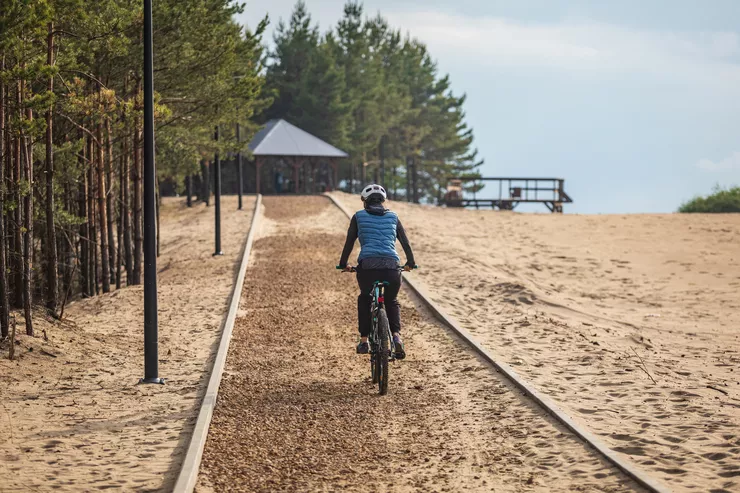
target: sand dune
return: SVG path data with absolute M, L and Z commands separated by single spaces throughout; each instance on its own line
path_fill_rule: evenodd
M 554 215 L 448 209 L 401 203 L 388 203 L 401 216 L 422 269 L 416 273 L 439 303 L 490 349 L 626 457 L 679 491 L 740 491 L 740 294 L 740 215 Z M 352 211 L 360 208 L 357 196 L 336 194 Z
M 0 363 L 0 468 L 3 472 L 0 491 L 91 491 L 113 489 L 125 491 L 167 491 L 172 488 L 191 435 L 210 369 L 209 362 L 217 342 L 239 258 L 250 225 L 253 197 L 246 199 L 244 211 L 236 211 L 236 197 L 224 197 L 222 211 L 222 246 L 226 255 L 213 258 L 213 209 L 200 204 L 186 209 L 183 199 L 164 199 L 161 211 L 161 255 L 158 261 L 160 375 L 167 379 L 166 385 L 136 385 L 143 372 L 143 287 L 133 286 L 68 305 L 63 325 L 45 322 L 39 313 L 36 322 L 39 337 L 20 336 L 19 359 L 9 362 L 4 348 Z

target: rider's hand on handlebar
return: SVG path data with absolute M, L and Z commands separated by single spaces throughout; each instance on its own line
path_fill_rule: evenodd
M 354 270 L 354 268 L 352 266 L 348 265 L 341 270 L 344 272 L 353 272 Z
M 409 272 L 415 268 L 417 266 L 412 266 L 407 264 L 403 266 L 403 271 L 405 272 Z

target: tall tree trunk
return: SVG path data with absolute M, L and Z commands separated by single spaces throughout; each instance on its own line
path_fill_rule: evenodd
M 12 195 L 13 187 L 11 181 L 13 175 L 12 148 L 12 139 L 10 130 L 6 129 L 5 144 L 5 181 L 6 201 L 12 201 Z M 5 245 L 6 273 L 10 275 L 11 263 L 11 245 L 13 241 L 12 226 L 13 218 L 11 214 L 2 215 L 5 227 L 5 236 L 6 240 Z M 12 287 L 10 283 L 10 277 L 6 275 L 8 304 L 11 306 Z M 10 94 L 10 90 L 6 86 L 6 106 L 8 105 L 8 101 Z M 6 126 L 9 114 L 9 110 L 6 110 Z
M 142 175 L 140 145 L 141 143 L 141 136 L 139 128 L 139 119 L 136 117 L 134 135 L 134 153 L 133 184 L 134 198 L 133 202 L 134 253 L 132 284 L 137 285 L 141 285 L 141 275 L 143 246 L 142 225 L 142 193 L 141 184 Z
M 122 120 L 124 124 L 122 143 L 122 155 L 120 184 L 121 190 L 121 217 L 123 232 L 123 251 L 124 257 L 123 262 L 126 269 L 126 285 L 132 285 L 133 273 L 133 251 L 131 225 L 130 204 L 130 178 L 131 174 L 130 163 L 130 141 L 131 135 L 129 131 L 129 123 L 124 112 L 122 115 Z M 124 95 L 129 99 L 129 76 L 125 74 L 123 83 L 124 91 Z
M 100 250 L 102 282 L 102 288 L 104 294 L 110 292 L 110 276 L 107 219 L 107 213 L 105 177 L 104 152 L 102 130 L 102 123 L 98 122 L 96 134 L 97 140 L 97 190 L 100 238 Z
M 88 158 L 87 181 L 88 188 L 87 193 L 88 230 L 89 262 L 90 279 L 89 290 L 90 296 L 98 294 L 99 286 L 97 248 L 97 236 L 95 214 L 95 170 L 94 144 L 92 136 L 88 136 L 87 142 L 88 150 L 87 154 Z
M 186 193 L 187 197 L 186 202 L 187 207 L 192 207 L 192 180 L 191 175 L 187 175 L 185 178 Z
M 52 131 L 53 119 L 53 109 L 51 106 L 46 113 L 46 167 L 45 171 L 46 185 L 46 250 L 46 275 L 47 293 L 46 306 L 52 314 L 56 314 L 58 298 L 57 264 L 58 262 L 56 232 L 54 222 L 54 190 L 53 135 Z M 47 65 L 51 68 L 54 64 L 54 44 L 53 23 L 50 22 L 48 26 L 47 57 Z M 47 90 L 51 93 L 53 89 L 53 75 L 49 75 Z
M 122 242 L 123 234 L 123 219 L 119 209 L 118 219 L 116 223 L 117 242 L 116 243 L 116 266 L 115 279 L 116 289 L 121 289 L 122 285 L 122 252 L 123 246 Z
M 417 155 L 412 158 L 412 194 L 414 203 L 419 203 L 419 199 L 418 176 L 418 164 Z M 422 159 L 419 156 L 418 159 Z
M 385 134 L 381 138 L 379 145 L 380 167 L 380 185 L 387 190 L 389 188 L 386 186 L 385 175 Z
M 33 145 L 31 136 L 25 137 L 26 144 L 24 148 L 25 156 L 24 162 L 25 166 L 25 180 L 27 184 L 28 190 L 24 197 L 24 210 L 25 214 L 24 219 L 24 258 L 23 295 L 24 312 L 26 327 L 26 334 L 30 336 L 34 336 L 31 307 L 32 309 L 32 282 L 33 254 L 33 193 L 34 189 L 33 176 Z M 33 121 L 33 112 L 29 107 L 26 111 L 26 118 L 29 123 Z
M 203 201 L 203 182 L 202 178 L 203 174 L 202 175 L 203 160 L 199 160 L 199 171 L 192 175 L 191 181 L 192 181 L 195 188 L 196 201 Z
M 61 283 L 59 289 L 60 296 L 66 297 L 66 293 L 69 293 L 70 287 L 73 282 L 72 277 L 72 268 L 75 264 L 76 258 L 76 253 L 73 248 L 76 243 L 75 233 L 71 232 L 72 238 L 63 231 L 61 235 L 57 235 L 57 255 L 61 260 L 59 265 L 61 269 L 60 278 Z M 75 211 L 72 205 L 73 201 L 71 186 L 69 175 L 70 171 L 67 165 L 63 165 L 62 175 L 63 197 L 63 209 L 70 217 L 75 215 Z M 69 145 L 70 137 L 68 133 L 65 137 L 65 143 Z
M 127 285 L 131 285 L 133 277 L 132 237 L 131 230 L 130 201 L 129 176 L 130 177 L 129 163 L 129 136 L 127 133 L 123 140 L 123 158 L 122 181 L 121 186 L 123 194 L 122 205 L 123 227 L 123 237 L 125 256 L 125 260 L 127 280 Z
M 8 294 L 6 256 L 5 215 L 0 213 L 0 340 L 9 336 L 9 315 Z M 6 151 L 5 144 L 5 137 L 6 133 L 5 124 L 5 86 L 0 78 L 0 211 L 4 212 L 5 184 L 5 155 Z M 5 59 L 4 56 L 0 59 L 0 71 L 5 70 Z M 12 340 L 10 344 L 15 344 Z
M 125 172 L 124 169 L 124 159 L 123 154 L 120 158 L 119 173 L 119 189 L 118 212 L 118 220 L 116 224 L 117 232 L 116 272 L 116 289 L 120 289 L 122 285 L 123 233 L 123 185 Z
M 392 167 L 392 200 L 397 200 L 397 167 L 395 163 L 394 163 Z
M 80 273 L 81 289 L 83 296 L 91 296 L 91 280 L 92 274 L 90 269 L 89 214 L 87 209 L 88 193 L 88 174 L 85 169 L 88 164 L 86 161 L 87 153 L 87 145 L 83 145 L 82 154 L 78 159 L 82 172 L 78 181 L 78 215 L 85 221 L 79 225 L 80 247 Z M 81 138 L 85 140 L 84 134 L 80 130 Z
M 210 163 L 206 161 L 203 161 L 201 166 L 203 179 L 203 199 L 207 207 L 210 205 Z
M 406 202 L 412 202 L 412 192 L 411 194 L 412 187 L 411 182 L 412 184 L 411 163 L 411 157 L 407 155 L 406 158 Z
M 13 302 L 13 306 L 18 307 L 23 307 L 23 246 L 22 225 L 23 217 L 22 213 L 23 209 L 23 203 L 21 193 L 21 184 L 22 180 L 21 167 L 21 138 L 17 133 L 14 142 L 14 162 L 12 182 L 14 187 L 15 203 L 15 220 L 13 226 L 13 261 L 14 265 L 13 270 L 14 297 Z M 19 80 L 16 87 L 16 97 L 19 119 L 23 118 L 22 108 L 21 83 Z
M 106 199 L 108 243 L 109 247 L 110 279 L 110 283 L 116 283 L 116 271 L 117 259 L 113 227 L 115 210 L 113 206 L 113 178 L 112 174 L 113 162 L 112 139 L 111 132 L 110 119 L 106 117 L 106 144 L 107 148 L 106 171 Z M 117 286 L 120 288 L 120 282 Z
M 350 178 L 348 192 L 351 194 L 355 193 L 354 192 L 355 170 L 356 165 L 352 162 L 350 161 L 349 165 L 350 171 Z
M 12 226 L 12 222 L 13 218 L 11 214 L 1 214 L 0 218 L 4 223 L 5 240 L 4 242 L 4 250 L 6 266 L 6 284 L 7 290 L 6 295 L 9 309 L 11 305 L 12 287 L 10 282 L 11 256 L 11 245 L 13 241 Z M 5 183 L 3 183 L 5 192 L 5 201 L 12 201 L 12 193 L 13 189 L 11 181 L 13 173 L 12 153 L 12 143 L 11 132 L 6 127 L 4 147 L 4 162 L 0 164 L 4 166 Z M 6 93 L 5 104 L 7 108 L 10 91 L 6 86 L 5 95 Z M 9 110 L 6 109 L 5 116 L 6 126 L 9 114 Z

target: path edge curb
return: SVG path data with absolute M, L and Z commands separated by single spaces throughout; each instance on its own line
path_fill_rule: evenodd
M 414 281 L 409 277 L 404 277 L 404 285 L 408 286 L 443 324 L 453 331 L 481 357 L 489 363 L 544 410 L 588 445 L 600 453 L 605 459 L 643 487 L 654 493 L 672 493 L 671 489 L 654 479 L 646 476 L 644 472 L 638 469 L 630 463 L 623 460 L 599 438 L 579 425 L 548 397 L 536 390 L 524 380 L 509 366 L 496 360 L 492 354 L 478 343 L 468 331 L 462 328 L 456 320 L 445 313 L 437 304 L 433 302 L 424 289 L 419 286 L 419 281 Z M 350 220 L 352 216 L 344 206 L 333 195 L 325 194 L 323 195 L 336 205 Z
M 260 215 L 262 195 L 258 194 L 256 198 L 250 227 L 244 247 L 237 277 L 232 290 L 229 307 L 211 372 L 207 389 L 202 401 L 195 426 L 177 480 L 173 489 L 173 493 L 192 493 L 195 487 L 212 416 L 216 405 L 218 392 L 224 368 L 236 317 L 239 307 L 243 285 L 250 257 L 251 249 Z

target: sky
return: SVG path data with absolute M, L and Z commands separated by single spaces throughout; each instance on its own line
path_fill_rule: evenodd
M 368 17 L 381 13 L 395 28 L 426 43 L 442 74 L 449 73 L 455 94 L 466 93 L 466 121 L 474 129 L 475 145 L 485 162 L 480 172 L 485 176 L 544 176 L 565 178 L 565 189 L 575 202 L 565 206 L 566 212 L 587 213 L 671 212 L 691 197 L 711 193 L 714 186 L 740 185 L 740 0 L 436 0 L 368 0 L 363 3 Z M 280 18 L 288 20 L 295 0 L 249 0 L 239 22 L 252 27 L 267 14 L 271 20 L 266 42 Z M 323 32 L 334 27 L 342 14 L 343 0 L 306 0 L 308 10 Z M 544 210 L 543 206 L 523 210 Z

